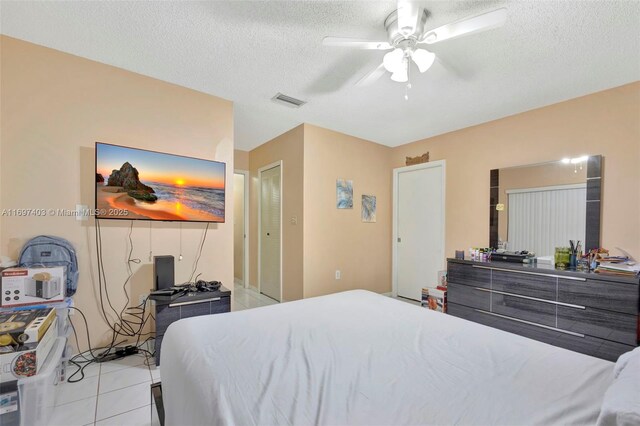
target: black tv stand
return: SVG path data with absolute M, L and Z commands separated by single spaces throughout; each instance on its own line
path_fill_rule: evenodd
M 184 318 L 206 315 L 230 312 L 230 301 L 231 291 L 222 286 L 216 291 L 199 291 L 175 294 L 171 296 L 150 296 L 150 299 L 155 300 L 156 304 L 155 308 L 156 328 L 155 351 L 155 359 L 156 365 L 160 366 L 160 360 L 162 340 L 168 326 L 175 321 Z

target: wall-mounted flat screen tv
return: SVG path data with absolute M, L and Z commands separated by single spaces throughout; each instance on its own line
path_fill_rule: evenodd
M 158 152 L 97 142 L 95 151 L 96 179 L 95 205 L 97 219 L 107 219 L 212 222 L 225 222 L 225 163 Z

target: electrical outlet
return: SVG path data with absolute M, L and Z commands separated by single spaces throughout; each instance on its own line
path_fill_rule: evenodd
M 340 280 L 341 278 L 341 272 L 340 270 L 336 270 L 335 273 L 335 278 L 336 280 Z

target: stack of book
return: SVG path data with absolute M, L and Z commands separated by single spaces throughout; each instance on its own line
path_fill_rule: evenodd
M 609 263 L 626 263 L 630 260 L 629 257 L 625 256 L 610 256 L 607 254 L 599 254 L 597 258 L 598 262 Z
M 633 277 L 640 274 L 640 263 L 631 262 L 627 261 L 622 263 L 615 261 L 610 262 L 602 262 L 596 267 L 595 272 L 598 273 L 610 275 L 627 276 Z

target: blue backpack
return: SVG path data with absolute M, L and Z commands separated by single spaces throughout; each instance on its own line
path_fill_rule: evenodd
M 43 266 L 48 267 L 63 266 L 67 277 L 66 292 L 67 297 L 73 296 L 76 293 L 79 274 L 76 253 L 71 243 L 62 238 L 42 235 L 33 238 L 27 242 L 21 251 L 19 259 L 19 264 L 24 267 Z

